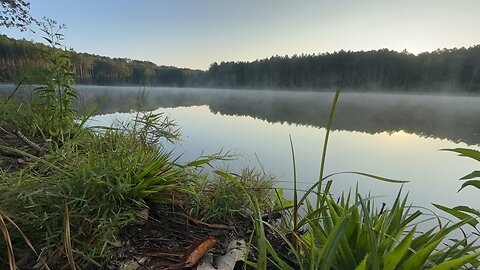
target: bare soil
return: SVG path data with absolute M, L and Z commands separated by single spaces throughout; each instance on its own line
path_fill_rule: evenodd
M 19 170 L 24 167 L 30 162 L 29 158 L 15 152 L 2 149 L 0 149 L 0 169 L 5 170 L 12 171 Z M 38 156 L 42 154 L 30 146 L 14 134 L 2 132 L 0 130 L 0 145 L 5 146 L 23 151 L 33 155 Z M 33 142 L 42 147 L 46 147 L 46 144 L 43 138 L 37 137 L 39 138 L 28 138 Z
M 218 244 L 210 251 L 214 257 L 224 255 L 227 251 L 228 244 L 233 240 L 244 239 L 248 239 L 252 230 L 251 225 L 251 220 L 246 218 L 240 218 L 232 228 L 213 228 L 216 227 L 230 227 L 223 224 L 199 224 L 193 221 L 194 217 L 189 217 L 180 206 L 172 205 L 150 205 L 148 219 L 139 221 L 139 224 L 128 226 L 122 229 L 120 233 L 118 247 L 114 248 L 105 259 L 103 269 L 129 269 L 128 267 L 132 267 L 131 269 L 196 269 L 194 268 L 186 268 L 184 263 L 186 257 L 191 249 L 192 245 L 208 236 L 218 240 Z M 243 263 L 238 262 L 234 269 L 243 269 Z

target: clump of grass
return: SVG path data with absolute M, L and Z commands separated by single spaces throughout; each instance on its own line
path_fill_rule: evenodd
M 276 195 L 274 188 L 276 181 L 274 177 L 257 170 L 249 168 L 245 168 L 239 173 L 228 173 L 224 171 L 218 171 L 211 177 L 206 176 L 200 177 L 197 183 L 193 198 L 193 203 L 191 206 L 192 215 L 200 217 L 207 222 L 224 222 L 233 223 L 240 215 L 249 216 L 249 203 L 250 197 L 257 197 L 259 206 L 264 212 L 268 212 L 273 209 L 273 203 L 276 199 Z M 237 179 L 236 183 L 232 182 L 230 177 Z
M 19 131 L 26 135 L 30 136 L 34 135 L 37 128 L 35 124 L 32 120 L 35 119 L 35 115 L 30 105 L 26 100 L 18 101 L 14 99 L 10 99 L 7 97 L 0 97 L 0 134 L 12 134 L 16 131 Z
M 73 261 L 84 268 L 96 263 L 105 253 L 111 243 L 115 242 L 115 235 L 119 228 L 137 218 L 138 212 L 146 208 L 146 200 L 154 201 L 158 203 L 177 202 L 171 194 L 187 193 L 193 184 L 190 175 L 193 166 L 178 164 L 170 154 L 142 135 L 155 124 L 154 123 L 133 129 L 116 129 L 108 128 L 99 133 L 84 129 L 73 139 L 65 141 L 62 147 L 54 149 L 43 158 L 34 158 L 34 162 L 26 171 L 0 174 L 1 189 L 6 191 L 0 199 L 2 210 L 23 229 L 34 246 L 41 248 L 41 255 L 50 266 L 60 267 Z M 65 240 L 65 218 L 68 214 L 68 229 L 72 252 L 66 258 L 63 246 Z M 29 250 L 18 243 L 14 248 L 22 254 L 30 254 Z M 35 257 L 31 253 L 29 263 Z M 162 135 L 169 131 L 162 130 Z M 20 238 L 17 234 L 11 237 Z
M 261 221 L 275 237 L 283 240 L 283 249 L 271 245 L 269 240 L 272 236 L 260 236 L 261 231 L 257 230 L 257 237 L 267 248 L 271 267 L 281 269 L 457 269 L 465 265 L 479 265 L 476 257 L 480 255 L 474 242 L 461 239 L 451 241 L 444 247 L 442 243 L 449 233 L 468 223 L 468 219 L 458 223 L 441 227 L 434 226 L 423 232 L 416 228 L 423 215 L 420 211 L 411 212 L 406 203 L 406 197 L 401 199 L 400 192 L 391 208 L 381 212 L 375 211 L 373 200 L 363 198 L 357 192 L 342 197 L 338 200 L 329 195 L 324 199 L 326 207 L 320 209 L 312 208 L 308 202 L 306 213 L 300 217 L 297 227 L 291 227 L 287 232 L 278 230 L 274 225 Z M 441 268 L 448 266 L 454 268 Z
M 299 198 L 296 186 L 295 159 L 293 157 L 294 171 L 294 211 L 284 211 L 283 224 L 270 223 L 262 219 L 262 211 L 258 206 L 257 197 L 251 197 L 250 206 L 254 212 L 252 217 L 255 228 L 257 255 L 256 262 L 249 262 L 249 264 L 259 269 L 347 269 L 451 269 L 477 267 L 480 263 L 477 259 L 480 254 L 473 241 L 469 242 L 465 239 L 452 240 L 447 246 L 442 244 L 449 233 L 474 220 L 468 216 L 458 223 L 434 226 L 424 232 L 417 231 L 418 220 L 425 216 L 421 211 L 410 212 L 411 208 L 406 205 L 406 197 L 402 199 L 400 192 L 391 208 L 376 212 L 372 198 L 364 198 L 357 192 L 335 199 L 329 192 L 336 174 L 324 176 L 326 148 L 328 144 L 328 134 L 333 118 L 333 114 L 339 93 L 337 91 L 331 111 L 323 151 L 319 180 L 313 185 Z M 400 183 L 404 181 L 393 180 L 364 173 L 350 172 L 383 181 Z M 275 246 L 270 243 L 272 239 L 280 239 L 283 244 L 276 242 Z M 310 195 L 314 195 L 315 205 L 310 204 Z M 236 179 L 230 178 L 236 184 Z M 298 214 L 302 209 L 304 214 Z

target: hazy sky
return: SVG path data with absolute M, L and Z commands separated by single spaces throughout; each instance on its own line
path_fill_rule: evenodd
M 225 61 L 248 61 L 278 55 L 308 54 L 346 50 L 366 50 L 387 48 L 400 51 L 404 49 L 414 53 L 434 50 L 438 48 L 466 47 L 480 44 L 480 0 L 474 0 L 324 0 L 320 1 L 254 0 L 103 0 L 31 0 L 31 14 L 38 18 L 45 16 L 67 25 L 65 45 L 78 51 L 110 56 L 152 61 L 161 65 L 207 69 L 211 63 Z M 39 40 L 41 35 L 0 28 L 2 32 L 12 37 Z

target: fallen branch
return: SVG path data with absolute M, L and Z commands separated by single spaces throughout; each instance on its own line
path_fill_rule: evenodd
M 21 140 L 32 148 L 36 150 L 37 152 L 41 154 L 41 153 L 45 153 L 45 150 L 37 144 L 28 139 L 25 135 L 23 135 L 20 131 L 16 130 L 15 133 L 16 136 Z
M 221 224 L 210 224 L 202 221 L 198 219 L 185 214 L 180 212 L 176 212 L 176 214 L 180 216 L 197 224 L 205 226 L 212 229 L 220 229 L 231 230 L 235 230 L 235 228 L 236 227 L 227 225 Z

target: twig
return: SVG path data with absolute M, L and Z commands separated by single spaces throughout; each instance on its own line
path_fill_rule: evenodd
M 176 214 L 180 216 L 197 224 L 205 226 L 212 229 L 218 229 L 235 230 L 235 228 L 236 227 L 227 225 L 221 224 L 211 224 L 207 223 L 195 218 L 180 212 L 176 212 Z
M 4 133 L 10 135 L 14 135 L 3 128 L 1 127 L 0 127 L 0 131 Z
M 170 253 L 158 251 L 151 251 L 153 252 L 141 253 L 139 254 L 151 257 L 184 257 L 184 254 L 182 253 Z
M 44 149 L 37 144 L 28 139 L 25 135 L 23 135 L 20 131 L 16 130 L 15 133 L 16 136 L 25 143 L 34 149 L 38 152 L 40 153 L 44 153 L 45 151 Z
M 14 91 L 7 97 L 7 101 L 9 101 L 15 94 L 18 90 L 22 84 L 23 82 L 23 78 L 17 85 Z

